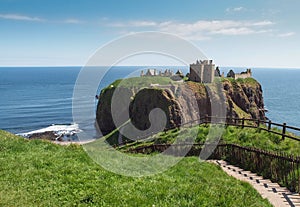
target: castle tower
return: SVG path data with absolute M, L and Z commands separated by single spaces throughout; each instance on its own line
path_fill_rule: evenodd
M 207 83 L 211 83 L 214 81 L 215 71 L 215 65 L 212 60 L 204 60 L 199 62 L 198 59 L 195 64 L 190 64 L 190 80 L 196 82 Z
M 250 78 L 251 76 L 252 78 L 252 71 L 249 67 L 249 69 L 246 70 L 248 71 L 246 71 Z

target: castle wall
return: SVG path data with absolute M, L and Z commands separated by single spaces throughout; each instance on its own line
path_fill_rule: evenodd
M 189 78 L 191 81 L 205 83 L 212 83 L 214 80 L 215 69 L 215 65 L 211 63 L 213 62 L 212 61 L 204 60 L 204 61 L 200 63 L 198 62 L 195 64 L 191 64 L 190 67 L 190 74 Z
M 213 68 L 215 68 L 214 65 L 204 65 L 203 78 L 202 82 L 205 83 L 212 83 L 214 80 L 215 69 Z
M 252 77 L 252 73 L 251 69 L 247 69 L 246 72 L 243 72 L 239 74 L 235 74 L 235 79 L 242 78 L 243 79 Z
M 247 73 L 243 74 L 235 74 L 235 79 L 243 78 L 241 79 L 243 79 L 252 77 L 251 76 L 251 74 L 250 73 Z
M 201 65 L 191 64 L 190 67 L 190 74 L 189 79 L 192 81 L 197 82 L 201 82 L 201 78 L 203 73 L 203 71 L 201 67 Z

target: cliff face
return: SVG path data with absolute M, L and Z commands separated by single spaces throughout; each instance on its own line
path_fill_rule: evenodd
M 171 90 L 151 89 L 141 89 L 135 96 L 129 107 L 129 112 L 131 120 L 134 126 L 141 130 L 149 129 L 150 123 L 149 116 L 151 111 L 156 108 L 162 109 L 165 114 L 167 119 L 167 123 L 166 128 L 170 128 L 181 125 L 183 114 L 179 103 L 176 99 L 174 95 Z M 154 122 L 160 122 L 160 120 L 156 120 L 154 116 Z
M 252 79 L 245 79 L 246 81 L 240 81 L 242 82 L 235 81 L 223 80 L 223 85 L 226 97 L 228 103 L 227 108 L 227 115 L 229 116 L 242 118 L 243 117 L 265 120 L 264 105 L 262 87 L 258 82 L 251 78 Z
M 113 95 L 118 89 L 118 93 L 125 94 L 126 97 L 132 97 L 134 92 L 130 89 L 122 87 L 117 87 L 119 88 L 113 87 L 111 87 L 104 90 L 103 89 L 99 97 L 96 114 L 96 119 L 98 126 L 101 131 L 103 135 L 105 135 L 116 129 L 116 127 L 114 123 L 111 111 L 111 107 Z M 126 116 L 126 109 L 127 108 L 121 107 L 125 105 L 126 101 L 127 100 L 121 99 L 119 99 L 118 102 L 119 105 L 117 113 L 119 114 L 119 118 L 122 119 L 123 117 L 123 123 L 127 121 Z
M 111 101 L 115 90 L 119 90 L 128 97 L 131 97 L 129 109 L 125 107 L 124 100 L 118 98 L 118 115 L 124 123 L 130 118 L 132 123 L 140 130 L 144 130 L 150 127 L 149 115 L 152 109 L 159 108 L 165 112 L 167 120 L 166 128 L 177 126 L 183 123 L 198 119 L 206 115 L 211 115 L 212 104 L 217 104 L 222 101 L 217 95 L 213 95 L 216 91 L 209 89 L 210 91 L 202 84 L 193 82 L 187 82 L 187 84 L 180 84 L 167 88 L 144 89 L 137 91 L 137 88 L 126 88 L 121 86 L 117 88 L 108 88 L 102 91 L 99 98 L 96 117 L 97 123 L 101 131 L 105 135 L 116 129 L 111 113 Z M 222 92 L 225 98 L 225 104 L 227 112 L 226 117 L 243 118 L 265 119 L 264 109 L 264 105 L 261 85 L 252 78 L 243 80 L 224 79 L 222 82 Z M 125 115 L 129 110 L 129 115 Z

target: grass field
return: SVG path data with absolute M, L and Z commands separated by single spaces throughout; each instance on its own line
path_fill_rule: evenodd
M 82 147 L 77 145 L 63 146 L 56 145 L 46 141 L 36 140 L 29 141 L 0 130 L 0 206 L 272 206 L 264 199 L 248 184 L 238 181 L 228 176 L 217 166 L 207 163 L 199 163 L 197 158 L 193 157 L 185 158 L 177 165 L 165 172 L 157 175 L 138 178 L 126 177 L 111 173 L 98 166 L 87 156 Z

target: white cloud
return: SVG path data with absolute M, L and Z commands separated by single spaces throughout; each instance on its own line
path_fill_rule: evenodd
M 0 14 L 0 18 L 3 19 L 11 20 L 26 21 L 44 21 L 46 20 L 37 17 L 33 17 L 24 15 L 14 14 Z
M 245 9 L 242 7 L 237 7 L 232 9 L 234 10 L 232 11 L 241 11 Z
M 278 37 L 288 37 L 296 35 L 296 33 L 294 32 L 286 32 L 288 33 L 283 33 L 278 35 Z
M 267 26 L 275 24 L 274 22 L 268 21 L 259 21 L 261 22 L 256 22 L 251 25 L 255 26 Z
M 68 19 L 66 19 L 62 21 L 62 23 L 71 24 L 81 24 L 85 22 L 77 19 L 71 18 Z
M 157 26 L 157 23 L 153 21 L 133 21 L 129 23 L 134 27 L 142 27 L 153 26 Z
M 42 22 L 58 23 L 73 24 L 80 24 L 85 22 L 83 21 L 78 19 L 72 18 L 68 18 L 64 20 L 60 20 L 56 21 L 48 20 L 42 18 L 29 16 L 25 15 L 17 14 L 0 14 L 0 19 L 12 20 L 19 21 L 25 21 Z
M 179 35 L 190 39 L 194 39 L 193 37 L 201 36 L 200 40 L 201 39 L 210 39 L 214 35 L 218 34 L 225 35 L 244 35 L 255 34 L 268 32 L 272 31 L 264 28 L 274 23 L 267 21 L 257 21 L 253 22 L 249 21 L 235 21 L 229 20 L 209 21 L 205 21 L 201 20 L 193 23 L 175 23 L 161 24 L 165 26 L 160 26 L 159 30 L 166 32 L 175 33 Z
M 256 31 L 252 29 L 245 27 L 242 27 L 238 28 L 227 28 L 214 31 L 212 33 L 216 34 L 231 35 L 245 35 L 252 34 L 256 33 Z
M 116 27 L 148 27 L 157 26 L 158 23 L 153 21 L 130 21 L 126 22 L 119 22 L 111 23 L 107 24 L 107 26 Z
M 192 40 L 207 40 L 212 38 L 216 35 L 245 35 L 266 33 L 270 33 L 273 31 L 270 27 L 275 24 L 274 22 L 265 20 L 261 21 L 247 21 L 225 20 L 201 20 L 193 22 L 184 22 L 166 21 L 162 22 L 148 21 L 132 21 L 112 23 L 105 26 L 115 27 L 126 28 L 126 30 L 133 31 L 153 30 L 177 34 L 185 38 Z
M 246 8 L 242 7 L 235 7 L 233 8 L 227 8 L 226 11 L 228 13 L 233 13 L 237 12 L 246 11 Z

